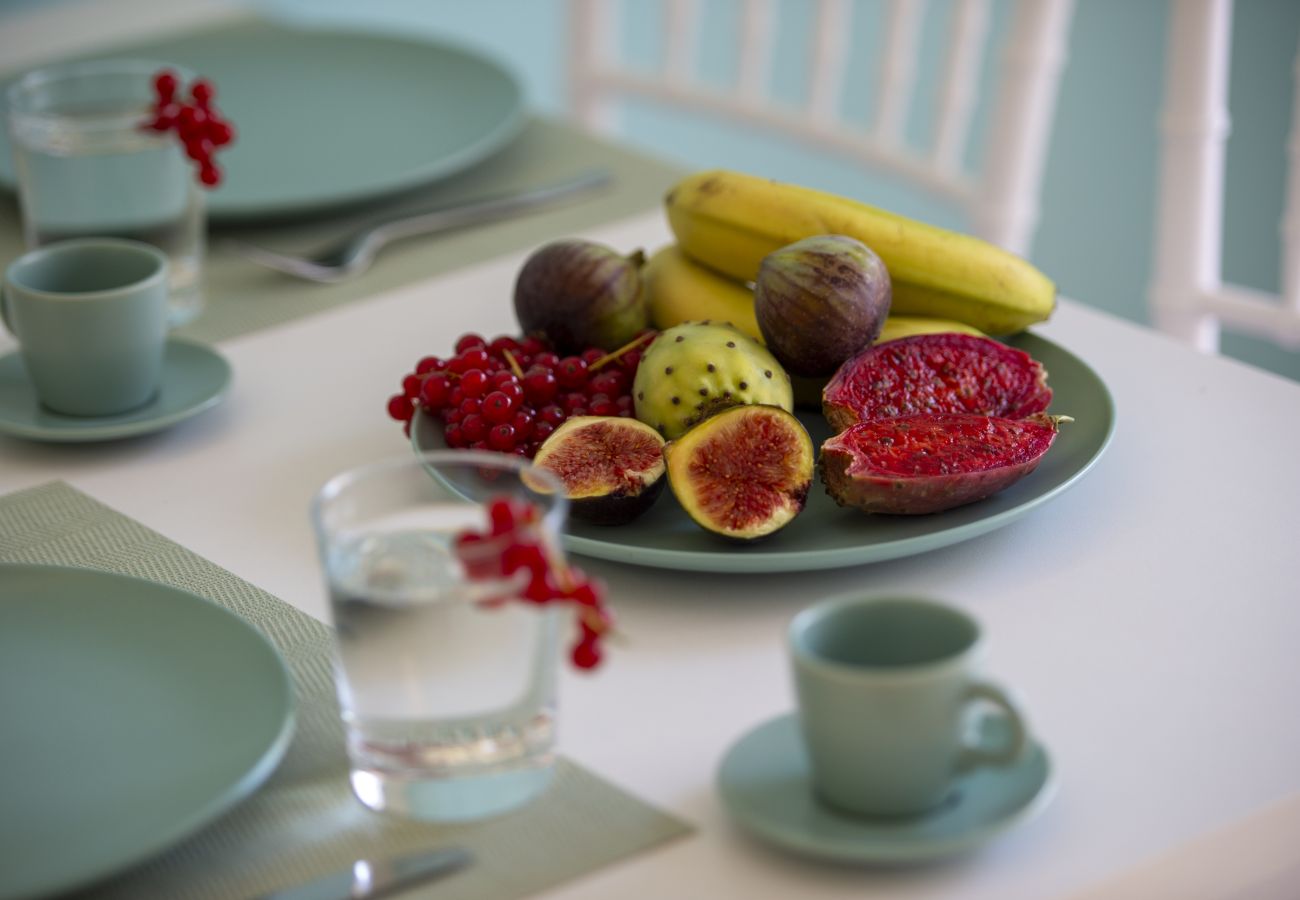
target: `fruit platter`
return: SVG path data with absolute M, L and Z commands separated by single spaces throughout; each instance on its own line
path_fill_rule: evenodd
M 492 337 L 469 333 L 415 362 L 388 403 L 388 414 L 403 423 L 416 452 L 459 447 L 517 454 L 558 476 L 571 503 L 565 546 L 572 553 L 639 565 L 722 573 L 800 571 L 871 563 L 937 549 L 992 531 L 1028 513 L 1076 483 L 1105 451 L 1116 417 L 1107 388 L 1085 362 L 1026 328 L 1049 317 L 1055 303 L 1055 285 L 1028 262 L 987 243 L 842 198 L 729 172 L 706 172 L 683 180 L 666 196 L 667 215 L 677 242 L 648 256 L 578 240 L 559 240 L 532 252 L 517 276 L 513 298 L 520 333 Z

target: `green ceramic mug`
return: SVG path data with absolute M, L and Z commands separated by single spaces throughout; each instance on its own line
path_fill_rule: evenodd
M 166 335 L 168 263 L 165 254 L 150 245 L 125 239 L 87 238 L 54 243 L 29 252 L 12 263 L 6 271 L 0 317 L 19 342 L 23 362 L 39 402 L 56 412 L 74 416 L 105 416 L 124 412 L 147 403 L 159 390 Z
M 919 599 L 865 598 L 855 595 L 830 599 L 801 612 L 792 622 L 788 633 L 802 733 L 810 760 L 815 790 L 822 802 L 853 814 L 867 816 L 904 816 L 920 814 L 943 804 L 957 775 L 980 765 L 1006 765 L 1016 760 L 1027 740 L 1023 716 L 1002 689 L 975 676 L 981 646 L 979 625 L 969 616 L 951 607 Z M 1008 720 L 1010 739 L 1004 746 L 986 747 L 965 743 L 967 717 L 975 704 L 994 707 Z

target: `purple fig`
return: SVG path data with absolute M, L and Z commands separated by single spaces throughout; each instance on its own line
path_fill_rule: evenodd
M 603 245 L 581 240 L 565 240 L 543 246 L 530 256 L 518 275 L 513 296 L 516 316 L 524 334 L 545 336 L 560 354 L 575 354 L 592 347 L 611 351 L 629 342 L 650 326 L 650 312 L 640 273 L 645 255 L 639 250 L 626 257 Z

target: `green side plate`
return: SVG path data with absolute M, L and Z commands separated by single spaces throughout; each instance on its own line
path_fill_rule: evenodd
M 229 389 L 232 375 L 230 365 L 224 357 L 210 346 L 170 338 L 165 349 L 161 387 L 157 395 L 141 407 L 117 415 L 94 417 L 68 416 L 48 410 L 40 404 L 30 383 L 19 351 L 0 357 L 0 433 L 45 442 L 92 442 L 119 439 L 153 432 L 173 426 L 218 404 Z
M 928 516 L 875 516 L 837 506 L 818 481 L 810 491 L 807 507 L 790 525 L 766 539 L 747 545 L 730 543 L 703 530 L 690 519 L 667 490 L 649 512 L 625 526 L 605 527 L 569 522 L 564 546 L 574 554 L 652 567 L 724 573 L 752 573 L 819 570 L 877 562 L 922 553 L 974 538 L 1015 521 L 1072 486 L 1097 462 L 1113 436 L 1116 415 L 1112 398 L 1098 375 L 1080 359 L 1047 339 L 1025 332 L 1006 341 L 1029 353 L 1046 367 L 1054 396 L 1050 412 L 1072 416 L 1075 422 L 1063 424 L 1057 440 L 1034 472 L 1000 494 L 967 506 Z M 417 451 L 443 448 L 441 423 L 419 414 L 412 427 L 412 443 Z M 818 412 L 799 414 L 817 445 L 830 436 L 830 429 Z
M 277 652 L 259 632 L 229 611 L 189 593 L 147 581 L 90 570 L 28 565 L 0 565 L 0 797 L 0 898 L 41 896 L 85 885 L 148 858 L 206 824 L 256 789 L 273 771 L 289 745 L 293 722 L 290 678 Z
M 222 187 L 208 195 L 208 212 L 213 221 L 295 216 L 332 206 L 380 198 L 457 173 L 502 147 L 517 134 L 524 121 L 523 89 L 503 67 L 469 50 L 430 40 L 324 29 L 302 30 L 264 23 L 249 23 L 142 44 L 98 58 L 131 57 L 157 59 L 185 67 L 215 82 L 219 107 L 238 130 L 237 142 L 217 157 L 226 174 Z M 12 186 L 15 181 L 6 137 L 0 130 L 0 182 Z
M 1008 829 L 1037 815 L 1050 801 L 1055 792 L 1049 756 L 1043 746 L 1032 739 L 1024 754 L 1008 767 L 983 767 L 956 779 L 948 800 L 935 811 L 912 817 L 874 819 L 843 814 L 821 803 L 814 794 L 809 766 L 795 713 L 766 722 L 744 736 L 728 751 L 718 771 L 717 784 L 726 809 L 742 828 L 769 843 L 802 855 L 842 862 L 882 865 L 915 865 L 971 851 Z M 990 716 L 980 722 L 986 741 L 995 745 L 1005 740 L 1006 723 Z

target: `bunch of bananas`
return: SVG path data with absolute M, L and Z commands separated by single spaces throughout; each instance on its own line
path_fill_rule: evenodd
M 1055 284 L 1027 261 L 984 241 L 907 218 L 839 196 L 730 171 L 709 171 L 690 176 L 676 185 L 666 196 L 667 217 L 677 242 L 655 253 L 644 269 L 653 321 L 660 330 L 687 320 L 709 319 L 727 321 L 761 341 L 750 287 L 764 257 L 786 245 L 819 234 L 843 234 L 857 239 L 875 251 L 888 268 L 892 284 L 892 309 L 879 340 L 884 341 L 912 334 L 946 331 L 1008 335 L 1047 318 L 1055 305 Z

